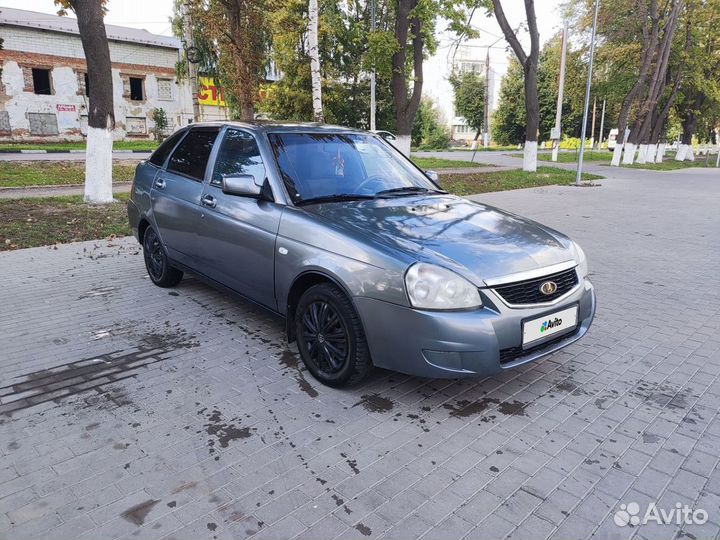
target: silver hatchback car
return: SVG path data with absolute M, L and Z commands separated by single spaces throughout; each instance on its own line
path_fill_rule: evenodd
M 176 286 L 186 270 L 214 285 L 247 298 L 286 317 L 288 340 L 296 342 L 305 365 L 319 381 L 334 386 L 357 383 L 375 366 L 427 377 L 457 377 L 493 374 L 541 358 L 579 339 L 587 332 L 594 315 L 596 302 L 583 250 L 567 236 L 525 218 L 446 193 L 428 171 L 423 172 L 378 135 L 334 126 L 227 122 L 194 124 L 173 134 L 137 170 L 127 211 L 133 232 L 142 245 L 147 272 L 156 286 Z

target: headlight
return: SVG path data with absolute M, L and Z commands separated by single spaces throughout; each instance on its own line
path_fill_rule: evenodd
M 578 271 L 581 277 L 582 278 L 586 278 L 589 272 L 587 259 L 585 254 L 581 247 L 577 243 L 573 241 L 573 246 L 575 253 L 575 259 L 578 264 Z
M 451 271 L 438 266 L 422 263 L 416 263 L 406 272 L 405 281 L 409 298 L 412 306 L 418 308 L 445 310 L 475 308 L 482 306 L 482 302 L 477 288 L 470 282 Z

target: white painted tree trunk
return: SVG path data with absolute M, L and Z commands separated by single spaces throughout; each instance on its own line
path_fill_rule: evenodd
M 684 161 L 685 157 L 687 153 L 688 145 L 683 144 L 679 144 L 677 152 L 674 159 L 677 161 Z
M 657 145 L 657 149 L 655 158 L 655 162 L 657 163 L 661 163 L 663 162 L 666 144 L 664 143 L 660 143 Z
M 619 143 L 616 143 L 616 145 L 613 151 L 613 156 L 611 161 L 611 165 L 616 167 L 620 165 L 621 157 L 622 157 L 623 145 Z
M 322 102 L 322 84 L 320 66 L 318 39 L 318 21 L 319 17 L 318 8 L 318 0 L 309 0 L 309 14 L 308 37 L 309 50 L 311 73 L 312 97 L 314 120 L 318 122 L 324 122 L 324 118 Z
M 639 164 L 645 164 L 646 162 L 646 156 L 648 149 L 648 145 L 646 144 L 640 144 L 639 147 L 637 158 L 636 162 Z
M 552 155 L 551 158 L 553 162 L 557 162 L 558 158 L 560 141 L 555 141 L 554 144 L 552 151 Z
M 629 143 L 625 143 L 624 153 L 622 163 L 625 164 L 631 165 L 634 163 L 635 157 L 636 145 L 628 142 Z
M 655 161 L 656 154 L 657 150 L 657 144 L 649 144 L 647 149 L 646 152 L 645 158 L 647 163 L 654 163 Z
M 655 163 L 662 163 L 664 158 L 665 158 L 665 143 L 658 143 L 658 146 L 657 151 L 655 154 Z
M 527 141 L 526 139 L 525 143 L 523 157 L 523 170 L 529 172 L 536 172 L 537 168 L 537 141 Z
M 112 149 L 113 145 L 112 130 L 101 128 L 88 127 L 86 155 L 86 172 L 84 198 L 85 202 L 95 204 L 105 204 L 113 201 L 112 184 Z
M 411 142 L 411 135 L 398 135 L 393 143 L 396 148 L 403 154 L 408 157 L 410 156 Z

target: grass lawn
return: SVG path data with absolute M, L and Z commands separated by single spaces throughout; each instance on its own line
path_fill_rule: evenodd
M 471 167 L 488 166 L 486 164 L 475 162 L 428 157 L 424 157 L 412 156 L 411 159 L 419 168 L 426 170 L 438 170 L 450 168 L 462 168 Z
M 711 155 L 708 164 L 706 165 L 704 156 L 696 157 L 696 160 L 692 162 L 688 161 L 679 162 L 667 157 L 660 163 L 649 163 L 641 164 L 635 163 L 632 165 L 621 165 L 622 167 L 642 169 L 667 171 L 698 167 L 714 167 L 717 157 L 716 155 Z
M 44 150 L 48 151 L 85 150 L 86 145 L 85 141 L 79 141 L 77 142 L 47 143 L 4 143 L 0 144 L 0 151 L 14 151 L 18 152 L 21 150 Z M 157 142 L 150 140 L 129 140 L 127 141 L 115 141 L 113 144 L 113 150 L 133 150 L 152 151 L 159 146 Z
M 446 174 L 441 177 L 441 186 L 452 193 L 462 196 L 480 193 L 509 190 L 551 185 L 567 185 L 575 181 L 575 171 L 567 170 L 551 167 L 538 167 L 537 172 L 533 173 L 523 171 L 518 169 L 484 173 L 458 174 Z M 603 178 L 600 176 L 584 173 L 583 180 L 593 180 Z
M 107 238 L 112 235 L 123 236 L 130 234 L 126 211 L 126 204 L 129 194 L 115 194 L 117 202 L 107 205 L 88 205 L 82 202 L 82 196 L 64 197 L 12 199 L 0 200 L 0 251 L 79 241 Z M 516 189 L 557 184 L 566 185 L 574 181 L 576 172 L 550 167 L 540 167 L 536 173 L 528 173 L 518 169 L 487 173 L 455 174 L 443 175 L 441 183 L 444 189 L 461 196 L 486 192 Z M 602 177 L 585 173 L 583 180 L 591 180 Z
M 34 247 L 53 244 L 106 238 L 112 235 L 125 236 L 130 234 L 126 209 L 127 194 L 116 194 L 118 202 L 98 206 L 83 204 L 81 196 L 69 197 L 14 199 L 0 200 L 0 251 L 14 249 Z
M 606 161 L 609 163 L 612 157 L 612 153 L 605 151 L 586 151 L 584 154 L 584 161 L 594 161 L 601 162 Z M 559 152 L 557 163 L 573 163 L 577 162 L 579 153 L 574 151 L 570 152 Z M 537 153 L 537 157 L 538 161 L 552 162 L 552 156 L 550 152 Z M 516 154 L 512 154 L 512 157 L 523 158 L 523 153 L 518 153 Z
M 55 161 L 46 162 L 42 161 L 27 162 L 5 161 L 0 161 L 0 187 L 19 187 L 47 185 L 84 184 L 85 162 Z M 120 163 L 116 162 L 113 166 L 113 181 L 132 181 L 136 164 L 124 162 Z

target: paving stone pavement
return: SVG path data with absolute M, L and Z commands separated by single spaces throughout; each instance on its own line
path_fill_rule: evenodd
M 597 188 L 554 187 L 481 195 L 479 199 L 534 218 L 571 234 L 586 248 L 599 301 L 595 324 L 584 339 L 542 361 L 491 378 L 457 381 L 429 380 L 380 371 L 360 387 L 340 391 L 321 386 L 302 367 L 283 339 L 283 320 L 188 277 L 172 291 L 154 287 L 146 277 L 138 245 L 131 239 L 91 242 L 2 253 L 0 303 L 0 538 L 162 538 L 173 539 L 276 538 L 498 539 L 671 538 L 717 538 L 720 527 L 720 473 L 717 468 L 720 445 L 720 250 L 718 245 L 720 178 L 705 172 L 606 180 Z M 708 511 L 707 524 L 617 526 L 612 519 L 620 504 L 653 502 L 670 511 L 677 502 Z

